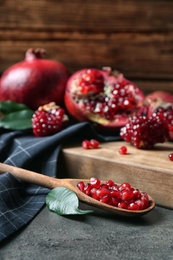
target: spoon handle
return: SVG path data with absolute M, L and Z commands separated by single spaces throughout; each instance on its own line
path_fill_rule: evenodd
M 0 163 L 0 174 L 7 172 L 9 172 L 19 180 L 31 183 L 41 186 L 51 189 L 61 185 L 61 180 L 59 179 L 48 176 L 31 171 L 20 168 L 2 163 Z

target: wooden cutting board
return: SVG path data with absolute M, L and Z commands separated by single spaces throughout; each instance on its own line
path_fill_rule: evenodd
M 173 143 L 157 144 L 153 150 L 139 150 L 129 144 L 119 141 L 121 142 L 113 142 L 101 143 L 99 149 L 92 149 L 86 150 L 82 148 L 80 144 L 78 146 L 64 147 L 62 150 L 62 172 L 63 176 L 75 178 L 89 178 L 93 176 L 105 180 L 111 179 L 118 183 L 128 182 L 133 186 L 143 191 L 145 191 L 153 197 L 157 205 L 164 206 L 164 207 L 173 208 L 173 161 L 169 160 L 168 156 L 173 150 Z M 128 149 L 128 155 L 120 155 L 118 151 L 122 145 L 126 145 Z

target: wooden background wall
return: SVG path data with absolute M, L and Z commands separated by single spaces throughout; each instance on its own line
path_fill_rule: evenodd
M 48 58 L 59 60 L 69 67 L 72 72 L 85 67 L 95 67 L 110 66 L 122 71 L 126 77 L 134 81 L 146 92 L 158 89 L 162 89 L 173 92 L 173 1 L 169 0 L 109 0 L 60 0 L 1 0 L 0 5 L 0 72 L 2 72 L 11 65 L 23 59 L 25 51 L 31 47 L 35 48 L 39 47 L 47 49 L 48 54 Z

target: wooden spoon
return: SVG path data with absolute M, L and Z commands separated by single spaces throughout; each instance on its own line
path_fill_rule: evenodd
M 83 181 L 84 183 L 88 183 L 90 181 L 86 179 L 59 179 L 51 177 L 31 171 L 5 164 L 1 163 L 0 164 L 0 173 L 2 173 L 9 172 L 19 180 L 31 183 L 51 189 L 61 186 L 65 187 L 75 192 L 79 199 L 81 201 L 85 203 L 104 210 L 107 211 L 114 213 L 118 215 L 129 217 L 134 217 L 143 215 L 151 211 L 155 207 L 155 203 L 151 196 L 149 196 L 150 202 L 150 206 L 147 208 L 143 210 L 128 210 L 112 206 L 96 200 L 85 194 L 81 191 L 79 190 L 77 186 L 78 182 Z

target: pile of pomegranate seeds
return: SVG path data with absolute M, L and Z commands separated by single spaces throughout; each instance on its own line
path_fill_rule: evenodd
M 101 183 L 99 179 L 95 177 L 91 177 L 89 181 L 89 183 L 85 184 L 82 181 L 77 184 L 77 187 L 83 192 L 87 195 L 101 202 L 117 207 L 130 210 L 142 210 L 148 207 L 150 203 L 148 195 L 146 192 L 141 192 L 137 189 L 133 188 L 129 183 L 125 182 L 120 185 L 118 185 L 113 181 L 108 179 L 105 183 Z
M 82 145 L 83 148 L 86 149 L 97 149 L 98 148 L 100 144 L 99 141 L 95 140 L 96 139 L 92 139 L 90 140 L 83 140 Z

